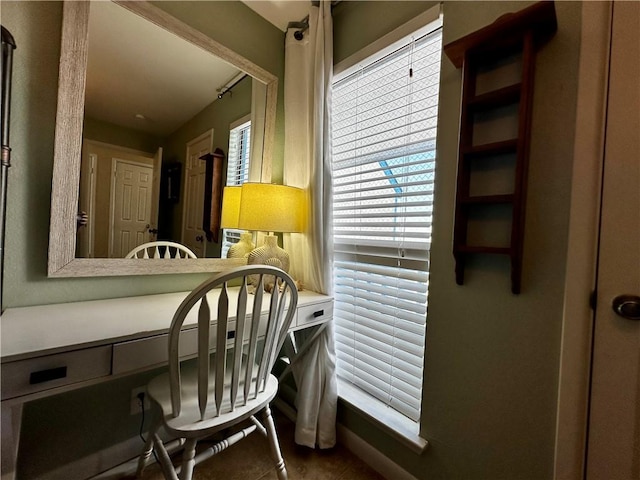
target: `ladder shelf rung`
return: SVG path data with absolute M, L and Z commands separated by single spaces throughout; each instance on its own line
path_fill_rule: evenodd
M 518 139 L 517 138 L 486 144 L 469 146 L 462 149 L 462 155 L 465 157 L 483 157 L 510 153 L 514 153 L 517 151 L 518 143 Z
M 479 204 L 502 204 L 513 203 L 514 199 L 514 194 L 501 194 L 499 195 L 489 195 L 473 196 L 465 197 L 460 199 L 460 203 L 468 205 Z
M 513 250 L 509 247 L 499 247 L 479 246 L 459 245 L 454 247 L 454 253 L 465 253 L 463 254 L 472 253 L 496 254 L 503 255 L 511 255 Z
M 512 85 L 488 92 L 473 97 L 468 101 L 468 105 L 475 111 L 501 107 L 516 103 L 520 100 L 522 83 L 518 83 L 513 85 Z

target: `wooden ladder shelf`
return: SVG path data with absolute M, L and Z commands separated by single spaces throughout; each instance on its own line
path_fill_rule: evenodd
M 463 285 L 466 258 L 471 254 L 496 254 L 509 256 L 511 263 L 511 289 L 514 294 L 520 293 L 528 159 L 530 139 L 535 57 L 537 49 L 553 36 L 557 28 L 554 3 L 549 0 L 532 5 L 518 12 L 504 15 L 488 26 L 451 43 L 444 47 L 444 52 L 457 68 L 462 68 L 462 93 L 453 251 L 456 263 L 456 283 Z M 499 205 L 511 206 L 510 241 L 507 246 L 470 245 L 468 237 L 471 210 L 482 209 L 486 212 Z M 472 195 L 470 190 L 474 167 L 490 165 L 489 160 L 509 155 L 515 158 L 511 167 L 514 176 L 513 191 L 508 193 Z M 474 143 L 474 129 L 479 115 L 500 115 L 506 106 L 517 113 L 517 136 L 487 143 Z M 477 94 L 478 77 L 510 58 L 516 58 L 521 64 L 519 81 Z

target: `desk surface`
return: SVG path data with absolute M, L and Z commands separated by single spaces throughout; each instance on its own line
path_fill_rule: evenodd
M 177 307 L 189 292 L 172 293 L 48 305 L 12 308 L 7 309 L 0 318 L 0 354 L 3 362 L 19 360 L 45 354 L 57 353 L 78 348 L 82 348 L 147 337 L 167 331 Z M 299 294 L 298 309 L 331 300 L 329 296 L 302 290 Z M 230 301 L 233 306 L 237 298 L 238 287 L 229 288 Z M 185 320 L 185 327 L 196 323 L 196 314 L 194 313 Z M 270 295 L 265 293 L 263 297 L 263 309 L 267 308 Z M 298 327 L 303 328 L 310 325 L 306 324 Z

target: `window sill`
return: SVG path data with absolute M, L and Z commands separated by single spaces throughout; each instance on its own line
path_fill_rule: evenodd
M 341 400 L 360 413 L 379 428 L 393 437 L 409 448 L 414 452 L 420 454 L 425 451 L 428 446 L 428 441 L 419 436 L 419 425 L 359 389 L 354 387 L 349 383 L 338 378 L 338 395 Z

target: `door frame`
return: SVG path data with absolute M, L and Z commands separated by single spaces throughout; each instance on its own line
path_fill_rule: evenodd
M 158 147 L 153 157 L 153 174 L 152 191 L 151 218 L 150 224 L 152 229 L 158 229 L 160 208 L 160 188 L 162 169 L 162 165 L 163 147 Z M 153 234 L 149 234 L 150 241 L 157 240 L 157 233 Z
M 93 258 L 95 251 L 95 216 L 96 194 L 97 158 L 97 154 L 89 152 L 84 148 L 81 161 L 81 172 L 84 168 L 84 175 L 81 173 L 81 180 L 84 189 L 81 188 L 81 196 L 79 202 L 86 205 L 87 222 L 82 231 L 79 231 L 79 239 L 81 247 L 78 253 L 84 258 Z M 86 169 L 89 169 L 89 173 L 86 173 Z
M 564 308 L 561 341 L 554 465 L 554 479 L 583 479 L 585 472 L 593 331 L 595 316 L 590 300 L 596 286 L 599 223 L 602 195 L 608 81 L 611 38 L 612 2 L 582 2 L 581 45 L 574 145 L 571 201 L 564 298 Z

